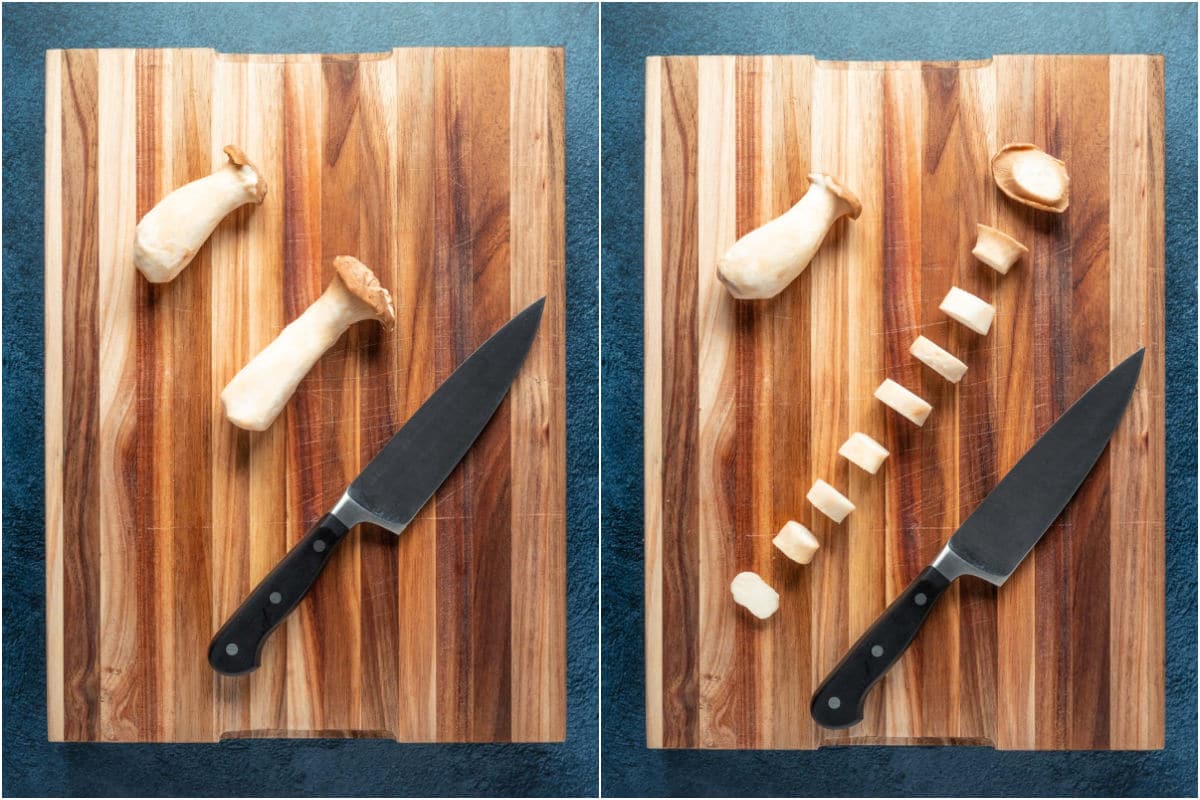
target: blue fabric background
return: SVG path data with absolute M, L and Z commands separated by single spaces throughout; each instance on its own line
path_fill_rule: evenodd
M 596 637 L 597 311 L 596 171 L 597 167 L 597 8 L 592 5 L 276 5 L 5 5 L 3 11 L 4 120 L 3 381 L 4 647 L 3 794 L 8 795 L 576 795 L 596 792 Z M 256 740 L 204 745 L 108 745 L 47 743 L 45 704 L 43 542 L 43 333 L 42 200 L 44 51 L 49 48 L 208 46 L 227 52 L 353 52 L 430 46 L 543 45 L 566 47 L 567 126 L 568 608 L 568 736 L 565 745 L 399 745 L 390 741 L 340 740 Z
M 602 788 L 605 795 L 1088 795 L 1196 795 L 1196 218 L 1196 7 L 1192 5 L 793 5 L 606 5 L 602 7 L 602 157 L 603 173 L 602 370 L 603 730 Z M 813 752 L 742 752 L 652 751 L 644 748 L 642 601 L 642 206 L 644 58 L 652 55 L 809 53 L 825 59 L 951 60 L 1036 52 L 1059 53 L 1160 53 L 1166 55 L 1167 423 L 1167 749 L 1148 753 L 1004 753 L 982 748 L 880 747 L 831 748 Z

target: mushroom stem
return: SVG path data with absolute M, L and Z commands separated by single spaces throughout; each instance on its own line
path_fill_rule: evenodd
M 185 268 L 224 217 L 237 208 L 248 203 L 262 203 L 268 189 L 259 172 L 238 147 L 229 144 L 224 149 L 229 161 L 210 175 L 179 187 L 166 196 L 143 217 L 136 229 L 134 248 L 134 263 L 149 282 L 158 283 L 169 282 Z
M 351 325 L 363 320 L 376 319 L 390 327 L 394 317 L 390 296 L 366 266 L 351 257 L 341 256 L 334 260 L 338 272 L 323 294 L 242 369 L 221 392 L 221 399 L 227 416 L 233 424 L 248 430 L 261 431 L 269 427 L 282 410 L 300 382 L 316 362 L 342 335 Z
M 852 192 L 843 187 L 838 180 L 827 174 L 815 173 L 809 175 L 810 185 L 804 196 L 787 212 L 740 238 L 718 263 L 718 276 L 733 296 L 740 299 L 768 299 L 778 294 L 803 272 L 816 253 L 833 224 L 843 215 L 855 220 L 861 212 L 861 204 Z

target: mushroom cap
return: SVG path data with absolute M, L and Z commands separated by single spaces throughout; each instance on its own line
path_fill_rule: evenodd
M 994 181 L 1004 194 L 1014 200 L 1038 209 L 1058 213 L 1063 211 L 1069 206 L 1069 179 L 1064 162 L 1046 153 L 1034 145 L 1027 143 L 1011 143 L 1001 148 L 993 157 L 991 162 Z
M 835 177 L 827 173 L 814 172 L 809 174 L 808 178 L 812 182 L 824 187 L 833 193 L 849 207 L 848 216 L 852 219 L 856 219 L 860 216 L 862 209 L 862 204 L 855 194 L 845 186 Z
M 267 184 L 260 171 L 246 156 L 239 146 L 228 144 L 222 150 L 227 156 L 230 163 L 236 167 L 246 167 L 254 173 L 255 179 L 253 184 L 248 184 L 255 194 L 255 202 L 261 204 L 267 193 L 268 189 Z
M 390 329 L 395 325 L 395 313 L 390 293 L 380 283 L 370 268 L 352 256 L 336 256 L 333 261 L 335 269 L 344 286 L 355 296 L 371 307 L 377 320 Z

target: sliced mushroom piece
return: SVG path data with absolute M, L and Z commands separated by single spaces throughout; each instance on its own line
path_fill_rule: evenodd
M 810 503 L 816 508 L 836 523 L 840 523 L 855 509 L 855 505 L 846 497 L 825 481 L 817 479 L 812 486 L 806 496 Z
M 991 163 L 994 181 L 1003 193 L 1014 200 L 1038 209 L 1058 213 L 1064 211 L 1069 206 L 1069 179 L 1064 162 L 1046 153 L 1034 145 L 1026 143 L 1013 143 L 1003 147 L 994 155 Z
M 760 619 L 767 619 L 777 611 L 779 606 L 779 594 L 757 574 L 747 570 L 735 576 L 731 583 L 731 591 L 735 602 L 749 610 L 754 616 Z
M 890 378 L 884 380 L 874 392 L 876 398 L 918 426 L 922 427 L 932 410 L 932 406 L 923 399 Z
M 836 220 L 843 216 L 857 219 L 863 207 L 857 197 L 834 177 L 823 173 L 813 173 L 808 176 L 811 183 L 805 195 L 787 212 L 738 239 L 718 263 L 718 276 L 734 297 L 741 299 L 767 299 L 777 295 L 805 270 Z
M 323 294 L 242 369 L 222 391 L 221 398 L 227 418 L 238 427 L 255 431 L 265 430 L 276 419 L 302 379 L 326 350 L 333 345 L 350 326 L 359 321 L 375 319 L 389 329 L 395 324 L 395 314 L 390 294 L 379 282 L 371 270 L 354 257 L 339 256 L 334 259 L 335 275 Z
M 921 335 L 913 343 L 910 348 L 910 353 L 924 364 L 932 369 L 949 382 L 958 383 L 967 372 L 967 365 L 929 339 Z
M 938 308 L 948 316 L 977 333 L 981 335 L 987 335 L 995 315 L 995 307 L 978 297 L 956 287 L 952 287 Z
M 806 527 L 795 521 L 788 521 L 780 530 L 773 540 L 773 544 L 786 556 L 797 563 L 806 565 L 810 563 L 820 545 L 817 539 Z
M 267 185 L 261 174 L 236 145 L 228 145 L 223 149 L 229 161 L 210 175 L 175 189 L 155 205 L 136 226 L 134 248 L 134 263 L 149 282 L 156 283 L 169 282 L 188 265 L 219 223 L 233 210 L 248 203 L 261 204 L 267 192 Z
M 863 470 L 871 474 L 876 474 L 884 461 L 889 456 L 889 451 L 868 435 L 860 432 L 854 432 L 838 450 L 839 454 Z
M 997 229 L 983 224 L 977 224 L 977 241 L 972 253 L 976 258 L 1001 274 L 1006 274 L 1015 262 L 1024 255 L 1028 253 L 1028 249 L 1016 239 Z

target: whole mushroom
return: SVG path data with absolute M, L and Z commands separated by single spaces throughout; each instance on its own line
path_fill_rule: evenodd
M 261 431 L 267 429 L 278 416 L 300 382 L 320 357 L 356 322 L 375 319 L 389 329 L 395 324 L 395 313 L 390 295 L 367 266 L 351 256 L 338 256 L 333 261 L 336 273 L 324 293 L 241 370 L 222 391 L 221 398 L 226 415 L 232 423 L 243 429 Z
M 788 211 L 737 240 L 718 263 L 718 276 L 733 296 L 740 299 L 768 299 L 778 294 L 806 269 L 832 226 L 843 215 L 857 220 L 863 207 L 855 195 L 833 176 L 821 172 L 808 175 L 811 183 L 804 196 Z
M 134 263 L 149 282 L 158 283 L 170 282 L 188 265 L 219 223 L 233 210 L 248 203 L 261 204 L 267 192 L 267 186 L 259 171 L 236 145 L 227 145 L 223 150 L 229 161 L 207 177 L 191 182 L 172 191 L 149 211 L 136 226 L 134 248 Z

